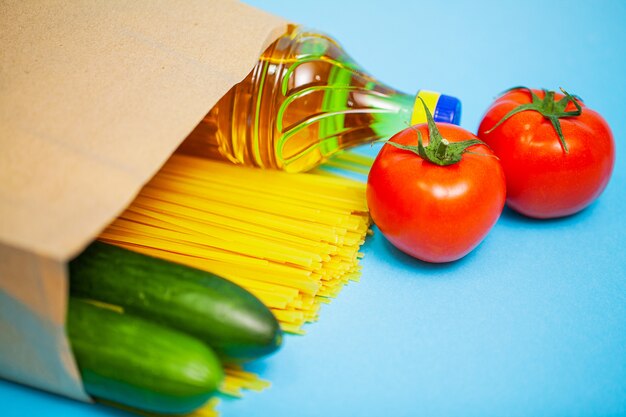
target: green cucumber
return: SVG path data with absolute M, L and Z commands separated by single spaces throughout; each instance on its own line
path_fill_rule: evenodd
M 275 317 L 263 303 L 247 291 L 233 283 L 210 273 L 145 255 L 101 242 L 95 242 L 69 264 L 71 294 L 81 297 L 93 299 L 120 306 L 131 313 L 188 333 L 207 343 L 226 362 L 241 362 L 258 358 L 276 351 L 282 342 L 282 333 Z
M 67 332 L 86 392 L 94 397 L 110 401 L 148 412 L 175 414 L 189 413 L 207 402 L 223 378 L 223 371 L 218 358 L 212 350 L 199 340 L 189 335 L 125 313 L 121 313 L 97 306 L 82 300 L 70 297 L 67 319 Z

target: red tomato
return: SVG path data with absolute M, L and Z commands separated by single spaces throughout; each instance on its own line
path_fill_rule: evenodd
M 570 215 L 583 209 L 598 197 L 606 187 L 612 172 L 615 155 L 613 136 L 608 125 L 601 116 L 578 100 L 579 112 L 572 96 L 543 91 L 519 88 L 510 91 L 498 98 L 487 111 L 478 130 L 478 136 L 491 147 L 500 160 L 505 172 L 507 184 L 507 205 L 514 210 L 527 216 L 538 218 L 552 218 Z M 496 126 L 506 115 L 521 105 L 526 105 L 520 111 Z M 558 133 L 556 124 L 560 125 L 562 138 Z
M 462 155 L 459 162 L 444 166 L 440 166 L 425 159 L 412 151 L 393 146 L 388 142 L 381 150 L 370 171 L 367 186 L 367 201 L 372 219 L 386 238 L 400 250 L 419 259 L 430 262 L 447 262 L 456 260 L 464 256 L 477 246 L 496 222 L 504 206 L 506 190 L 504 174 L 499 162 L 488 147 L 482 144 L 473 144 Z M 432 131 L 426 123 L 403 131 L 391 138 L 390 142 L 406 146 L 418 144 L 418 131 L 422 135 L 424 143 L 433 142 Z M 450 142 L 450 147 L 454 147 L 456 142 L 477 137 L 455 125 L 442 123 L 437 125 L 442 136 Z

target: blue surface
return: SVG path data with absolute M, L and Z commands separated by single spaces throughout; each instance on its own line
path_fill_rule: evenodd
M 248 3 L 334 35 L 363 67 L 387 83 L 410 93 L 424 87 L 458 97 L 464 102 L 462 126 L 475 132 L 483 112 L 498 92 L 515 85 L 566 89 L 583 97 L 588 105 L 603 114 L 613 130 L 618 151 L 613 178 L 600 200 L 578 215 L 555 221 L 532 221 L 506 211 L 485 241 L 465 259 L 449 265 L 430 265 L 411 259 L 391 247 L 378 232 L 366 245 L 362 282 L 348 286 L 337 300 L 322 309 L 320 322 L 308 327 L 305 337 L 288 337 L 282 352 L 254 366 L 274 386 L 261 394 L 251 393 L 241 400 L 223 402 L 220 408 L 224 417 L 281 416 L 626 416 L 626 161 L 624 139 L 626 132 L 625 102 L 626 98 L 626 2 L 482 2 L 383 2 L 377 5 L 351 1 L 252 1 Z M 87 405 L 0 381 L 1 414 L 82 417 L 125 415 L 108 407 Z

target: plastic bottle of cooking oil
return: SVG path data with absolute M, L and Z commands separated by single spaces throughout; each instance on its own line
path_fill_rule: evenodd
M 244 80 L 232 88 L 212 109 L 181 146 L 181 151 L 229 161 L 239 164 L 297 172 L 311 169 L 342 149 L 388 137 L 412 124 L 426 122 L 426 117 L 421 102 L 413 95 L 404 94 L 384 85 L 362 71 L 359 67 L 331 37 L 296 26 L 290 26 L 285 34 L 275 41 L 263 54 L 254 68 Z M 459 124 L 461 105 L 457 98 L 422 90 L 417 94 L 424 99 L 436 121 Z

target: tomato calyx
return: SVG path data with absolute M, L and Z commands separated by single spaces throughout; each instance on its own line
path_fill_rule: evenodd
M 418 138 L 418 145 L 404 145 L 390 141 L 385 142 L 403 150 L 407 150 L 413 152 L 431 163 L 441 166 L 447 166 L 460 162 L 464 153 L 467 152 L 469 147 L 476 145 L 485 143 L 477 139 L 472 139 L 456 142 L 451 142 L 444 138 L 442 136 L 434 121 L 434 119 L 423 99 L 418 96 L 422 103 L 427 117 L 429 140 L 429 144 L 424 147 L 421 132 L 413 127 L 412 128 L 416 130 Z
M 531 94 L 532 102 L 525 104 L 521 104 L 510 111 L 490 129 L 484 132 L 488 134 L 498 127 L 505 121 L 517 113 L 524 111 L 538 111 L 542 116 L 550 121 L 558 136 L 562 147 L 565 153 L 570 153 L 567 144 L 563 135 L 559 119 L 565 117 L 576 117 L 582 115 L 582 109 L 577 100 L 582 100 L 578 97 L 570 94 L 562 88 L 560 88 L 561 92 L 565 95 L 561 100 L 555 101 L 554 91 L 543 89 L 544 95 L 543 99 L 539 98 L 532 90 L 526 87 L 521 86 L 508 89 L 504 93 L 516 90 L 526 90 Z M 570 102 L 574 104 L 577 110 L 569 111 L 564 111 Z

